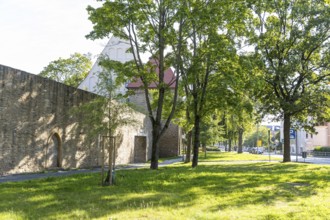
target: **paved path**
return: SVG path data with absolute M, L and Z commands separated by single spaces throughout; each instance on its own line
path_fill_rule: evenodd
M 101 171 L 100 167 L 93 169 L 86 169 L 72 170 L 52 172 L 42 173 L 19 174 L 0 176 L 0 183 L 8 182 L 12 182 L 25 181 L 34 179 L 51 177 L 68 176 L 73 174 L 88 173 L 96 173 Z M 303 162 L 317 164 L 329 164 L 330 166 L 330 158 L 312 157 L 308 157 L 304 160 L 305 159 L 300 156 L 298 156 L 298 162 Z M 116 166 L 116 170 L 125 169 L 147 168 L 151 165 L 148 163 L 134 163 L 132 164 L 124 165 L 120 165 Z M 172 159 L 159 163 L 159 167 L 160 167 L 179 162 L 183 161 L 182 160 L 182 158 L 175 158 L 177 159 Z M 296 161 L 296 156 L 294 155 L 292 156 L 291 157 L 291 161 L 294 162 Z M 281 155 L 276 155 L 272 154 L 271 157 L 284 157 Z M 268 157 L 269 155 L 265 153 L 263 155 Z
M 8 182 L 12 182 L 25 181 L 34 179 L 52 177 L 67 176 L 75 174 L 86 173 L 94 173 L 101 172 L 101 168 L 97 168 L 93 169 L 89 169 L 69 170 L 63 171 L 61 170 L 56 172 L 49 171 L 51 172 L 39 173 L 17 174 L 2 176 L 0 176 L 0 183 Z M 148 163 L 134 163 L 132 164 L 124 165 L 120 165 L 116 166 L 116 170 L 125 169 L 147 168 L 151 165 Z M 159 163 L 159 167 L 164 166 L 182 161 L 182 158 L 178 158 L 174 159 L 166 160 L 163 162 Z
M 308 156 L 305 159 L 298 155 L 298 157 L 294 155 L 291 155 L 291 161 L 294 162 L 301 162 L 317 164 L 329 164 L 330 166 L 330 158 L 328 157 L 316 157 Z M 274 157 L 278 157 L 283 158 L 283 155 L 281 155 L 275 154 L 277 155 L 271 154 L 271 158 Z M 265 156 L 268 156 L 268 154 L 266 153 L 262 154 Z

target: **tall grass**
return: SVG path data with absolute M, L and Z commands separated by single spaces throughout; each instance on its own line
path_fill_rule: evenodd
M 8 183 L 0 184 L 0 219 L 330 219 L 330 166 L 320 165 L 272 162 L 260 162 L 256 163 L 248 160 L 260 160 L 260 155 L 243 155 L 220 153 L 209 154 L 206 159 L 201 160 L 197 168 L 192 169 L 189 164 L 177 164 L 155 170 L 144 169 L 132 170 L 121 170 L 116 172 L 116 185 L 109 187 L 99 186 L 99 174 L 82 174 L 69 177 L 53 178 L 14 183 Z

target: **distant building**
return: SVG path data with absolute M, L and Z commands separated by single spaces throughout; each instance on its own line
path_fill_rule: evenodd
M 160 151 L 159 150 L 160 157 L 168 157 L 175 156 L 179 155 L 181 150 L 182 144 L 182 132 L 180 128 L 176 124 L 171 123 L 169 127 L 161 138 L 159 143 Z M 145 95 L 143 88 L 143 84 L 140 78 L 137 78 L 136 80 L 127 84 L 126 88 L 134 91 L 134 94 L 129 97 L 129 101 L 135 105 L 140 107 L 143 112 L 147 112 L 147 107 Z M 176 78 L 171 68 L 165 69 L 164 78 L 164 82 L 168 85 L 171 90 L 174 90 L 177 85 L 176 82 Z M 159 73 L 159 70 L 157 60 L 153 59 L 148 60 L 155 68 L 156 73 Z M 157 82 L 151 82 L 147 89 L 157 89 Z
M 177 156 L 180 154 L 181 142 L 181 129 L 177 126 L 171 123 L 169 127 L 161 139 L 160 144 L 160 157 L 166 157 Z M 123 62 L 129 61 L 133 59 L 133 54 L 127 51 L 130 47 L 130 45 L 127 41 L 120 39 L 116 37 L 111 37 L 108 43 L 102 52 L 100 57 L 106 57 L 112 60 Z M 141 80 L 138 78 L 133 82 L 127 82 L 127 84 L 123 84 L 117 91 L 118 93 L 125 94 L 128 89 L 134 91 L 134 94 L 129 96 L 129 102 L 133 103 L 136 107 L 136 109 L 146 114 L 147 114 L 146 101 L 144 92 L 141 88 L 142 84 Z M 79 88 L 88 91 L 101 95 L 103 95 L 101 91 L 98 90 L 99 76 L 100 72 L 104 71 L 103 67 L 98 64 L 99 58 L 92 68 L 90 72 L 83 82 L 79 86 Z M 175 76 L 170 67 L 165 72 L 164 80 L 172 90 L 176 87 Z M 149 85 L 149 89 L 154 89 L 157 87 L 156 83 L 152 83 Z M 152 59 L 148 62 L 152 62 L 157 67 L 157 60 Z M 116 77 L 116 73 L 112 73 L 113 79 L 117 78 Z M 156 73 L 159 69 L 156 68 Z
M 316 126 L 315 129 L 316 133 L 311 133 L 301 129 L 300 130 L 290 129 L 290 148 L 291 154 L 296 154 L 296 151 L 299 155 L 300 154 L 305 151 L 313 151 L 315 147 L 320 146 L 330 146 L 330 124 L 329 122 Z M 273 134 L 278 131 L 280 131 L 280 140 L 283 144 L 284 137 L 283 130 L 283 122 L 270 122 L 264 121 L 261 125 L 265 126 L 271 130 L 271 134 Z
M 129 61 L 133 59 L 133 57 L 132 53 L 127 52 L 127 51 L 130 47 L 129 43 L 116 37 L 112 37 L 107 44 L 101 53 L 99 59 L 97 59 L 88 75 L 82 82 L 79 86 L 78 88 L 97 94 L 102 95 L 101 91 L 98 88 L 99 78 L 99 74 L 104 71 L 105 71 L 103 67 L 99 65 L 99 60 L 103 57 L 116 61 L 125 62 Z M 126 91 L 125 85 L 122 85 L 118 90 L 117 92 L 124 94 Z M 114 79 L 116 78 L 116 74 L 114 72 L 113 75 Z

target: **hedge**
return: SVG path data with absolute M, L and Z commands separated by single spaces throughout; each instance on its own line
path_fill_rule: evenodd
M 314 148 L 314 151 L 321 152 L 330 152 L 330 147 L 326 146 L 328 147 L 324 147 L 318 146 Z

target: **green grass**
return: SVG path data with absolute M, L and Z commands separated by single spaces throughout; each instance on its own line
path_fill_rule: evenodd
M 248 153 L 238 154 L 234 152 L 228 153 L 230 152 L 214 152 L 210 151 L 212 152 L 207 152 L 206 157 L 205 159 L 205 153 L 200 151 L 199 156 L 199 161 L 203 162 L 207 162 L 213 161 L 217 162 L 221 162 L 246 161 L 259 161 L 257 162 L 264 161 L 269 161 L 269 157 L 266 152 L 263 155 L 251 154 Z M 282 161 L 282 157 L 275 157 L 271 155 L 271 161 Z
M 330 166 L 322 165 L 270 162 L 253 162 L 248 160 L 260 160 L 266 156 L 244 154 L 240 155 L 232 153 L 208 153 L 207 159 L 201 160 L 197 168 L 192 169 L 189 164 L 177 164 L 154 171 L 148 169 L 128 170 L 121 170 L 116 172 L 116 186 L 104 187 L 99 186 L 100 178 L 99 174 L 82 174 L 69 177 L 51 178 L 15 183 L 6 183 L 0 184 L 0 219 L 199 219 L 313 219 L 330 219 Z

